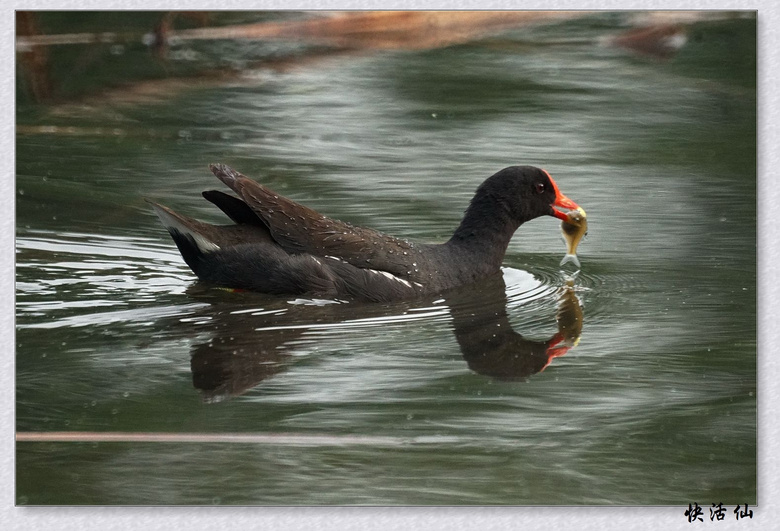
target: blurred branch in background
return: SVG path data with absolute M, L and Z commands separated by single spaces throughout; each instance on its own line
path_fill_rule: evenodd
M 588 12 L 550 11 L 448 11 L 444 12 L 426 11 L 376 11 L 336 13 L 320 18 L 298 21 L 252 24 L 222 28 L 208 28 L 177 32 L 174 37 L 184 40 L 196 39 L 291 39 L 351 49 L 399 49 L 412 50 L 437 48 L 468 41 L 494 31 L 509 29 L 537 23 L 550 23 L 585 16 Z
M 26 46 L 19 47 L 18 42 L 27 38 L 33 39 L 41 36 L 35 14 L 28 11 L 17 11 L 16 26 L 18 61 L 34 101 L 45 102 L 51 98 L 52 92 L 52 85 L 48 69 L 48 53 L 45 46 Z
M 69 33 L 46 35 L 41 32 L 37 21 L 38 13 L 19 11 L 17 15 L 17 53 L 31 99 L 38 103 L 73 99 L 61 94 L 51 72 L 53 65 L 46 48 L 73 45 L 113 45 L 120 53 L 123 45 L 142 45 L 152 51 L 152 57 L 163 64 L 164 79 L 149 80 L 115 79 L 124 83 L 119 93 L 107 99 L 117 102 L 127 96 L 129 104 L 140 94 L 146 102 L 150 96 L 167 97 L 191 84 L 186 82 L 170 82 L 177 77 L 198 78 L 210 84 L 234 81 L 242 71 L 264 67 L 286 69 L 338 54 L 377 50 L 417 50 L 439 48 L 483 39 L 501 32 L 536 25 L 552 24 L 593 15 L 585 11 L 416 11 L 309 12 L 291 15 L 305 18 L 289 20 L 270 20 L 254 23 L 206 27 L 220 12 L 213 13 L 190 11 L 157 13 L 158 22 L 147 32 L 115 32 Z M 689 25 L 706 20 L 718 20 L 742 15 L 721 11 L 625 12 L 625 31 L 617 35 L 606 35 L 599 39 L 582 39 L 582 44 L 616 46 L 651 58 L 668 59 L 686 44 Z M 204 65 L 185 76 L 180 72 L 171 73 L 164 65 L 170 63 L 169 49 L 185 44 L 208 40 L 217 41 L 285 41 L 304 44 L 306 51 L 285 56 L 260 56 L 237 67 L 215 68 L 211 65 Z M 176 30 L 174 25 L 183 21 L 199 27 Z M 576 35 L 567 44 L 577 41 Z

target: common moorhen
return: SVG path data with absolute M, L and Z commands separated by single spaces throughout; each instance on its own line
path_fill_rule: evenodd
M 185 261 L 201 281 L 219 286 L 282 295 L 305 295 L 313 297 L 385 302 L 436 293 L 498 273 L 511 237 L 522 223 L 543 215 L 551 215 L 565 221 L 567 214 L 555 208 L 576 209 L 578 205 L 563 195 L 547 171 L 531 166 L 512 166 L 499 171 L 480 185 L 454 235 L 444 244 L 418 244 L 330 218 L 280 195 L 225 165 L 210 165 L 211 171 L 239 197 L 216 191 L 203 191 L 203 196 L 222 210 L 236 224 L 224 226 L 211 225 L 181 215 L 164 206 L 149 201 L 174 240 Z

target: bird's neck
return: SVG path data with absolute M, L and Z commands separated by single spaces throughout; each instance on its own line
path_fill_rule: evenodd
M 507 207 L 499 203 L 474 200 L 470 205 L 466 212 L 462 221 L 447 244 L 452 247 L 467 251 L 471 254 L 479 255 L 486 264 L 496 268 L 501 265 L 509 243 L 514 233 L 521 223 L 511 217 Z

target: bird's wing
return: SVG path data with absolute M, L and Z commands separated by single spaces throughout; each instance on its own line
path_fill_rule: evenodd
M 417 250 L 410 242 L 370 229 L 354 226 L 348 223 L 329 218 L 310 208 L 282 196 L 263 186 L 225 165 L 210 165 L 213 173 L 242 199 L 250 209 L 264 221 L 274 239 L 282 248 L 291 253 L 308 253 L 318 256 L 331 256 L 345 261 L 357 267 L 380 270 L 404 277 L 410 274 Z

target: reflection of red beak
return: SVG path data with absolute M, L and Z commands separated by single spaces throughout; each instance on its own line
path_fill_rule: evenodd
M 554 203 L 550 206 L 556 207 L 555 206 L 564 208 L 570 210 L 575 210 L 580 207 L 573 201 L 561 193 L 557 185 L 547 171 L 543 170 L 547 175 L 552 185 L 556 195 Z M 568 219 L 565 213 L 552 207 L 553 215 L 564 222 Z
M 566 354 L 571 347 L 572 346 L 560 345 L 564 338 L 563 333 L 559 332 L 548 341 L 548 346 L 546 350 L 547 357 L 547 361 L 543 367 L 539 372 L 543 371 L 551 363 L 554 358 Z

